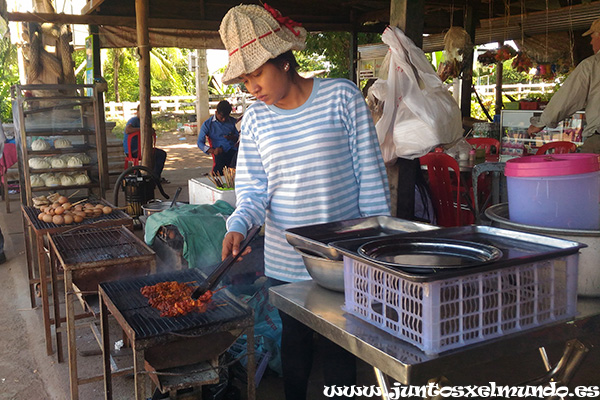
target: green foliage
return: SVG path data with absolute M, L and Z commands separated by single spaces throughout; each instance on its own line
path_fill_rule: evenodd
M 187 68 L 187 55 L 190 50 L 173 48 L 152 48 L 150 55 L 151 96 L 170 96 L 185 95 L 195 92 L 195 85 L 194 76 Z M 115 71 L 115 57 L 118 57 L 118 88 L 121 101 L 135 102 L 139 100 L 139 81 L 137 56 L 134 48 L 128 48 L 121 51 L 114 51 L 104 50 L 103 64 L 104 77 L 108 83 L 108 90 L 106 94 L 106 101 L 115 101 L 114 83 Z
M 297 58 L 303 63 L 300 70 L 306 70 L 303 68 L 320 69 L 324 69 L 320 66 L 328 66 L 328 70 L 327 77 L 338 78 L 347 78 L 349 75 L 349 55 L 351 39 L 351 34 L 347 32 L 321 32 L 319 33 L 311 33 L 307 36 L 306 47 L 303 51 L 299 52 L 302 56 Z M 381 35 L 372 33 L 359 33 L 357 37 L 358 45 L 381 42 Z
M 9 36 L 0 39 L 0 118 L 2 122 L 12 122 L 13 120 L 12 116 L 11 93 L 10 89 L 12 85 L 17 84 L 19 80 L 17 61 L 17 50 L 15 46 L 11 44 Z

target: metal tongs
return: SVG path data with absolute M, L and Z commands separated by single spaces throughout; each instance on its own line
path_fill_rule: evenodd
M 205 281 L 198 286 L 191 295 L 191 298 L 195 300 L 197 299 L 209 290 L 214 289 L 223 276 L 241 255 L 252 240 L 260 230 L 261 226 L 254 226 L 249 229 L 245 239 L 240 244 L 238 255 L 234 256 L 231 254 L 217 266 L 213 272 L 207 277 Z

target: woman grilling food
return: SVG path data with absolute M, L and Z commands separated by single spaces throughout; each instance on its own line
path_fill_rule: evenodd
M 309 79 L 301 77 L 296 70 L 298 66 L 292 51 L 304 49 L 306 29 L 265 4 L 264 8 L 257 5 L 240 5 L 230 9 L 222 21 L 219 32 L 229 55 L 229 62 L 222 80 L 224 84 L 244 83 L 247 90 L 259 100 L 247 110 L 242 121 L 235 185 L 237 200 L 236 209 L 227 222 L 227 233 L 223 241 L 222 258 L 238 253 L 240 243 L 251 226 L 265 224 L 265 273 L 274 285 L 310 279 L 301 257 L 286 241 L 284 231 L 293 227 L 375 215 L 390 215 L 388 181 L 371 115 L 359 89 L 350 81 L 343 79 Z M 313 330 L 281 312 L 282 323 L 282 366 L 286 399 L 306 399 L 307 387 L 312 362 Z M 319 342 L 323 341 L 325 385 L 349 386 L 355 383 L 355 360 L 353 355 L 321 336 Z

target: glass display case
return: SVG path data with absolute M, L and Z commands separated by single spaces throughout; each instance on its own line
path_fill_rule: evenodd
M 106 146 L 106 136 L 101 131 L 102 119 L 98 104 L 95 85 L 84 85 L 40 84 L 38 85 L 16 85 L 11 88 L 15 134 L 17 149 L 22 204 L 31 206 L 36 192 L 59 192 L 66 195 L 75 191 L 82 191 L 104 197 L 104 189 L 107 183 Z
M 546 143 L 554 141 L 569 141 L 573 142 L 579 146 L 583 143 L 582 133 L 585 125 L 585 114 L 582 110 L 567 118 L 555 128 L 545 128 L 538 133 L 530 136 L 527 132 L 532 117 L 540 117 L 542 110 L 502 110 L 501 115 L 501 161 L 527 154 L 535 154 L 536 150 Z

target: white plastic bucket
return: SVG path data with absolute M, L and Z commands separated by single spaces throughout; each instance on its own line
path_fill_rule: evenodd
M 584 229 L 595 230 L 600 229 L 600 160 L 598 155 L 582 153 L 546 155 L 523 157 L 507 161 L 505 171 L 507 182 L 508 200 L 510 220 L 518 223 L 546 227 L 572 229 Z

